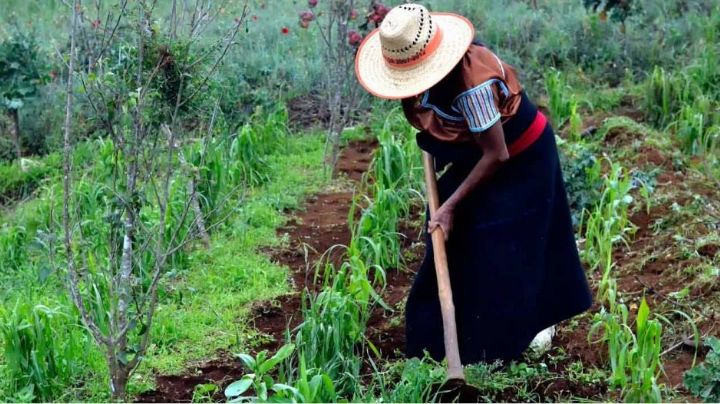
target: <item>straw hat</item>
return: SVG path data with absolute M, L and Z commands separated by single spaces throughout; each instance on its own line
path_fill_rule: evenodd
M 394 8 L 388 13 L 379 28 L 370 33 L 360 46 L 357 53 L 355 63 L 356 74 L 361 85 L 369 92 L 378 97 L 388 99 L 400 99 L 418 95 L 436 84 L 449 74 L 465 54 L 474 37 L 474 27 L 470 21 L 459 15 L 447 13 L 430 13 L 425 7 L 415 4 L 406 4 Z

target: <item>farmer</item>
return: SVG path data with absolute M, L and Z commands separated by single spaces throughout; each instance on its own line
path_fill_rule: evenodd
M 586 278 L 578 256 L 553 130 L 523 90 L 515 70 L 486 47 L 474 41 L 473 24 L 462 16 L 445 13 L 431 13 L 422 5 L 406 4 L 392 9 L 380 26 L 363 41 L 356 56 L 356 74 L 362 86 L 376 97 L 400 100 L 409 123 L 420 131 L 416 136 L 419 147 L 433 155 L 437 171 L 445 170 L 438 182 L 441 205 L 428 227 L 428 233 L 440 228 L 445 233 L 450 276 L 454 297 L 460 354 L 463 363 L 517 359 L 534 339 L 549 345 L 555 324 L 587 310 L 592 302 Z M 426 237 L 426 253 L 409 295 L 406 307 L 407 356 L 420 357 L 426 350 L 436 361 L 444 358 L 443 329 L 430 237 Z

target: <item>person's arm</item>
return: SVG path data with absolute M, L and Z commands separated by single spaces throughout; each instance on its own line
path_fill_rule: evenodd
M 509 159 L 509 154 L 505 143 L 503 127 L 499 119 L 495 124 L 482 133 L 476 134 L 474 136 L 478 145 L 483 151 L 482 157 L 471 171 L 468 176 L 460 185 L 452 195 L 444 202 L 430 222 L 428 230 L 431 234 L 438 226 L 442 229 L 447 240 L 452 229 L 453 217 L 455 209 L 459 202 L 466 198 L 478 185 L 484 182 L 494 174 L 501 165 Z

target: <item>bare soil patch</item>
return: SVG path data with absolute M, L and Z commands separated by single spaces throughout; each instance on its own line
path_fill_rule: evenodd
M 280 237 L 287 235 L 290 241 L 289 247 L 281 250 L 269 250 L 273 258 L 279 263 L 289 267 L 295 293 L 269 301 L 256 303 L 251 310 L 253 323 L 256 329 L 267 337 L 268 341 L 255 348 L 255 351 L 266 350 L 273 352 L 282 344 L 285 331 L 298 325 L 301 320 L 301 291 L 305 289 L 315 290 L 314 271 L 315 264 L 327 250 L 336 245 L 347 245 L 351 239 L 347 219 L 353 196 L 351 191 L 319 194 L 309 198 L 304 208 L 284 226 L 277 231 Z M 223 389 L 233 381 L 243 376 L 242 364 L 228 352 L 221 352 L 218 359 L 194 367 L 180 375 L 155 375 L 156 389 L 142 394 L 137 399 L 141 402 L 190 402 L 197 384 L 215 384 L 221 387 L 215 399 L 224 402 Z M 340 157 L 338 171 L 357 180 L 368 169 L 376 141 L 354 141 L 345 147 Z M 328 258 L 337 264 L 342 258 L 342 247 L 333 251 Z

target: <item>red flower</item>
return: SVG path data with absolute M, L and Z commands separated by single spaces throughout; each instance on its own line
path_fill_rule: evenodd
M 350 14 L 350 20 L 356 20 L 358 16 L 358 14 L 357 10 L 353 9 Z
M 316 18 L 315 14 L 311 11 L 305 11 L 300 13 L 300 17 L 301 21 L 305 21 L 310 22 L 315 20 Z
M 309 27 L 310 23 L 310 21 L 304 20 L 300 20 L 299 24 L 301 28 L 306 29 Z
M 312 8 L 316 7 L 318 3 L 318 0 L 308 0 L 308 5 Z
M 258 20 L 258 16 L 257 15 L 253 15 L 252 18 L 253 21 L 257 21 Z
M 93 21 L 92 21 L 91 25 L 93 29 L 98 29 L 100 27 L 101 23 L 102 22 L 98 19 Z
M 281 33 L 284 35 L 288 35 L 290 31 L 288 27 L 284 27 L 281 29 Z
M 359 45 L 362 41 L 362 37 L 358 32 L 354 31 L 350 31 L 348 34 L 348 42 L 351 46 L 355 46 Z
M 380 25 L 390 10 L 389 8 L 381 3 L 377 3 L 372 6 L 371 12 L 366 17 L 368 23 L 372 23 L 377 27 Z

